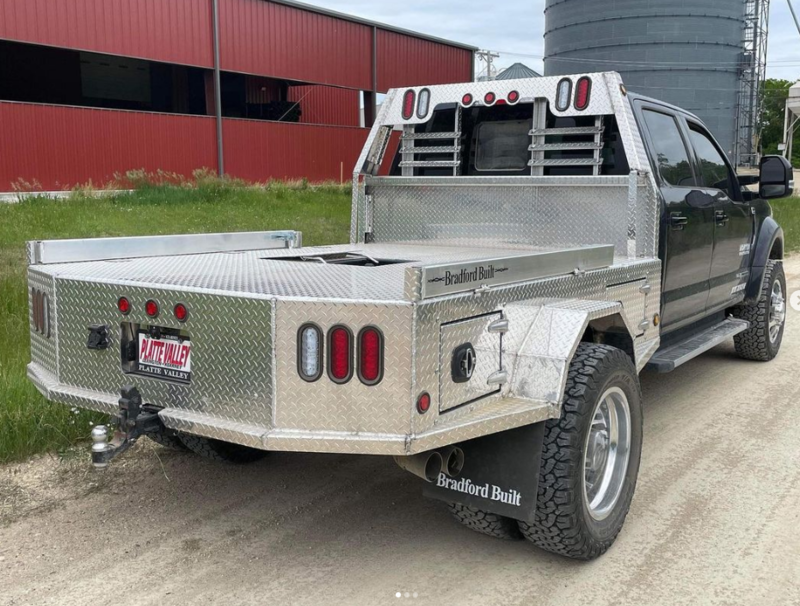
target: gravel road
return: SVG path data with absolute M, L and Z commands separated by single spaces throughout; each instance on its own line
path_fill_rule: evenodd
M 626 526 L 613 549 L 596 563 L 576 563 L 541 552 L 525 542 L 508 543 L 474 534 L 454 523 L 440 504 L 424 499 L 415 480 L 384 458 L 277 453 L 248 468 L 231 468 L 143 443 L 103 474 L 92 471 L 83 453 L 61 459 L 49 456 L 0 469 L 0 605 L 105 603 L 115 606 L 159 604 L 471 604 L 490 605 L 589 604 L 800 604 L 800 313 L 791 310 L 781 357 L 769 365 L 739 361 L 730 345 L 723 345 L 667 376 L 644 374 L 645 444 L 639 485 Z M 786 262 L 790 292 L 800 289 L 800 256 Z

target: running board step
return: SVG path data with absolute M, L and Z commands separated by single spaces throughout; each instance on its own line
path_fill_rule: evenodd
M 688 338 L 688 339 L 659 350 L 655 354 L 647 364 L 647 369 L 662 373 L 671 372 L 680 366 L 749 328 L 749 322 L 744 320 L 729 318 L 722 322 Z

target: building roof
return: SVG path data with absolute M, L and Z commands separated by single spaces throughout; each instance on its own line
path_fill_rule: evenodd
M 522 79 L 543 77 L 538 73 L 520 62 L 514 64 L 496 76 L 495 80 L 501 80 Z
M 373 27 L 413 37 L 475 52 L 479 48 L 470 45 L 441 38 L 406 29 L 400 28 L 379 22 L 365 19 L 348 14 L 335 11 L 307 3 L 294 0 L 266 0 L 268 1 L 289 6 L 302 10 Z

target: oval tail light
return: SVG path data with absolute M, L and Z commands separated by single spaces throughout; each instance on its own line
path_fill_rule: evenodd
M 590 102 L 591 96 L 592 80 L 588 77 L 584 76 L 578 80 L 576 85 L 575 102 L 575 108 L 580 111 L 586 110 L 588 107 Z
M 519 102 L 521 97 L 520 98 L 520 93 L 517 91 L 512 91 L 508 94 L 507 101 L 509 104 L 513 105 Z
M 188 309 L 186 305 L 182 303 L 177 303 L 174 308 L 174 314 L 177 320 L 181 322 L 186 322 L 188 318 L 189 313 Z
M 468 107 L 472 106 L 474 102 L 474 98 L 472 94 L 468 93 L 462 97 L 462 101 L 461 102 L 463 106 Z
M 313 324 L 305 324 L 298 330 L 298 359 L 297 357 L 298 372 L 301 378 L 308 382 L 314 382 L 318 380 L 322 373 L 322 359 L 323 355 L 322 346 L 322 332 L 320 328 Z
M 404 95 L 403 104 L 402 116 L 404 120 L 409 120 L 414 117 L 414 113 L 416 102 L 416 94 L 413 89 L 409 89 Z
M 352 378 L 353 372 L 353 336 L 351 331 L 346 326 L 338 325 L 330 329 L 328 336 L 328 353 L 327 368 L 330 379 L 337 384 L 345 384 Z
M 131 311 L 131 305 L 129 300 L 125 297 L 120 297 L 118 300 L 118 310 L 124 315 L 128 315 Z
M 572 81 L 568 78 L 564 78 L 559 83 L 557 87 L 556 105 L 556 109 L 561 112 L 566 111 L 570 107 L 572 92 Z
M 490 92 L 485 95 L 484 100 L 484 104 L 487 106 L 491 106 L 495 104 L 497 100 L 497 96 L 494 92 Z
M 417 116 L 419 119 L 423 119 L 427 117 L 430 110 L 431 93 L 430 89 L 427 88 L 420 91 L 417 104 Z
M 369 386 L 377 385 L 383 379 L 384 343 L 383 333 L 376 327 L 369 326 L 364 328 L 359 334 L 358 341 L 358 375 L 361 382 Z
M 428 392 L 424 392 L 418 397 L 417 404 L 417 409 L 419 414 L 423 414 L 427 413 L 430 409 L 431 405 L 431 397 Z

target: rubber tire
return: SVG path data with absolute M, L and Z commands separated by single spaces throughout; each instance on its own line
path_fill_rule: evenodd
M 240 465 L 254 463 L 264 458 L 269 453 L 265 451 L 218 440 L 181 433 L 180 438 L 188 449 L 203 457 L 217 462 Z
M 454 519 L 464 526 L 475 532 L 496 538 L 507 540 L 520 540 L 522 536 L 516 521 L 509 518 L 458 503 L 451 503 L 447 504 Z
M 778 340 L 773 344 L 769 337 L 769 314 L 772 290 L 775 281 L 780 281 L 785 297 L 787 293 L 786 281 L 782 261 L 770 260 L 766 266 L 763 285 L 759 302 L 755 304 L 736 306 L 732 311 L 734 317 L 749 321 L 751 325 L 749 329 L 739 334 L 734 337 L 735 349 L 740 358 L 749 360 L 766 362 L 774 359 L 777 355 L 781 346 L 785 328 L 785 322 L 781 329 Z
M 149 439 L 166 448 L 173 450 L 186 452 L 190 450 L 183 442 L 177 433 L 169 433 L 168 430 L 163 430 L 159 432 L 146 434 Z
M 538 490 L 537 507 L 534 524 L 519 522 L 519 527 L 525 538 L 544 550 L 578 560 L 589 560 L 599 557 L 611 547 L 623 526 L 635 489 L 639 469 L 642 439 L 642 421 L 641 392 L 637 371 L 630 357 L 621 350 L 605 345 L 581 343 L 570 365 L 561 416 L 546 423 Z M 612 385 L 621 388 L 627 396 L 631 415 L 631 448 L 625 483 L 616 505 L 606 519 L 598 521 L 591 517 L 583 497 L 584 462 L 586 438 L 592 423 L 594 410 L 598 400 Z

